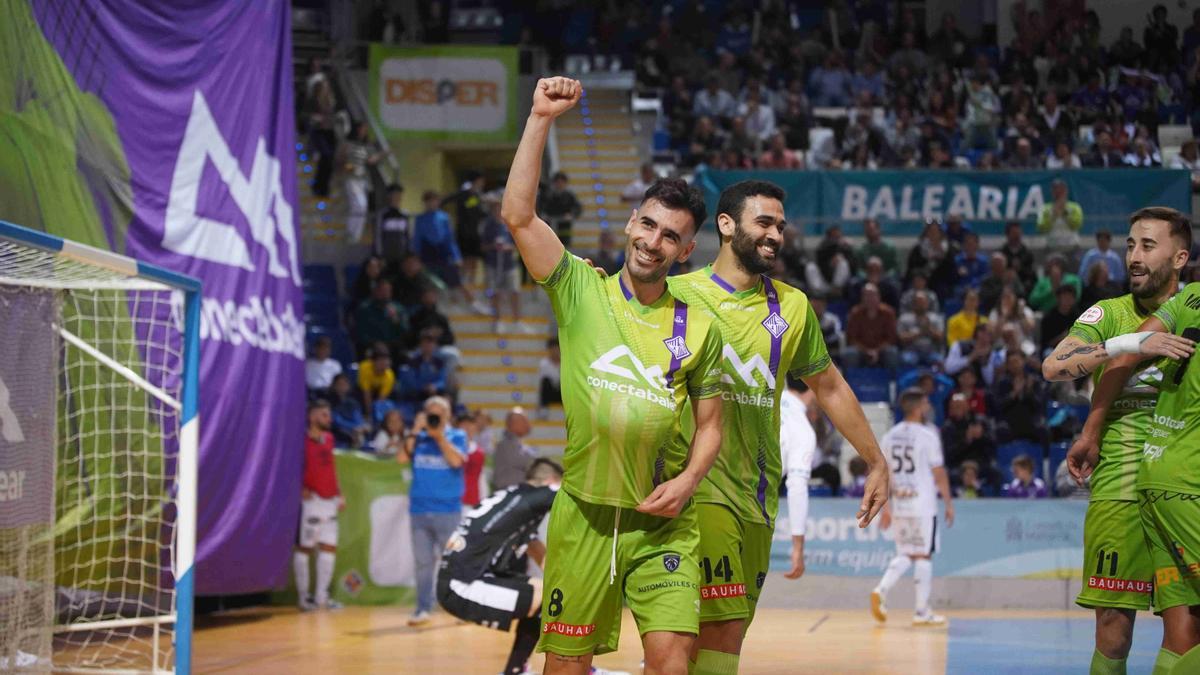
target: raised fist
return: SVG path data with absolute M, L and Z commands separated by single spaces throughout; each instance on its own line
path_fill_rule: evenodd
M 578 102 L 582 95 L 582 85 L 578 80 L 562 77 L 553 77 L 539 80 L 535 88 L 532 110 L 532 114 L 548 117 L 552 119 L 557 117 L 569 110 Z

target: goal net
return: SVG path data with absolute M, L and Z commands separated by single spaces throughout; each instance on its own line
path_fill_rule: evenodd
M 111 672 L 189 672 L 190 661 L 192 560 L 194 556 L 199 282 L 108 252 L 0 222 L 0 457 L 0 671 Z

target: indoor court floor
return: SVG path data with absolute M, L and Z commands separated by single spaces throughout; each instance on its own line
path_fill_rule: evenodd
M 865 608 L 862 612 L 789 609 L 761 609 L 747 641 L 740 672 L 744 674 L 793 673 L 984 674 L 1047 674 L 1087 672 L 1092 650 L 1092 617 L 1084 611 L 949 611 L 947 628 L 913 628 L 906 612 L 896 611 L 889 625 L 877 626 Z M 194 647 L 196 672 L 265 675 L 276 673 L 432 673 L 495 674 L 504 666 L 512 635 L 458 622 L 444 613 L 436 613 L 433 625 L 417 630 L 405 625 L 410 610 L 400 607 L 349 607 L 339 611 L 302 614 L 290 607 L 244 609 L 198 619 Z M 1139 615 L 1128 672 L 1149 674 L 1161 639 L 1161 622 L 1145 612 Z M 596 658 L 597 666 L 639 673 L 640 647 L 631 614 L 625 612 L 619 651 Z M 535 654 L 531 669 L 540 672 L 541 658 Z

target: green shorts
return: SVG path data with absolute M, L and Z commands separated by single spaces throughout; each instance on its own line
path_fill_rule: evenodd
M 1137 501 L 1119 501 L 1103 500 L 1090 502 L 1086 514 L 1084 532 L 1084 556 L 1082 568 L 1082 589 L 1076 600 L 1077 604 L 1090 608 L 1112 608 L 1146 610 L 1150 605 L 1154 568 L 1143 530 L 1139 507 Z
M 713 503 L 696 504 L 700 535 L 701 622 L 710 622 L 745 618 L 747 626 L 752 621 L 769 566 L 773 530 L 764 524 L 745 522 L 726 506 Z
M 1178 606 L 1200 606 L 1200 496 L 1158 489 L 1141 489 L 1139 504 L 1142 524 L 1150 551 L 1154 573 L 1154 603 L 1156 612 Z
M 645 515 L 632 509 L 587 503 L 560 490 L 551 510 L 547 535 L 542 614 L 542 634 L 536 650 L 569 656 L 616 651 L 618 646 L 623 597 L 634 616 L 640 634 L 655 631 L 699 633 L 699 583 L 697 513 L 693 503 L 674 519 Z M 614 529 L 618 532 L 614 551 Z

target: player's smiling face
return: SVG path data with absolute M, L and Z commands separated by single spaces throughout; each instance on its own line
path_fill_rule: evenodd
M 690 212 L 685 209 L 670 209 L 655 199 L 645 201 L 633 214 L 624 230 L 628 237 L 625 266 L 632 278 L 642 283 L 654 283 L 664 278 L 673 264 L 687 260 L 695 246 L 694 238 L 697 227 Z
M 1170 224 L 1165 221 L 1153 219 L 1142 219 L 1133 224 L 1127 242 L 1126 261 L 1131 293 L 1138 298 L 1152 298 L 1158 296 L 1166 287 L 1175 285 L 1179 267 L 1178 263 L 1181 253 L 1176 240 L 1170 233 Z
M 722 236 L 731 237 L 730 245 L 741 267 L 751 274 L 763 274 L 773 269 L 778 252 L 783 244 L 783 232 L 786 225 L 783 206 L 779 200 L 761 195 L 755 195 L 744 200 L 739 222 L 735 222 L 730 214 L 718 214 L 717 224 Z

